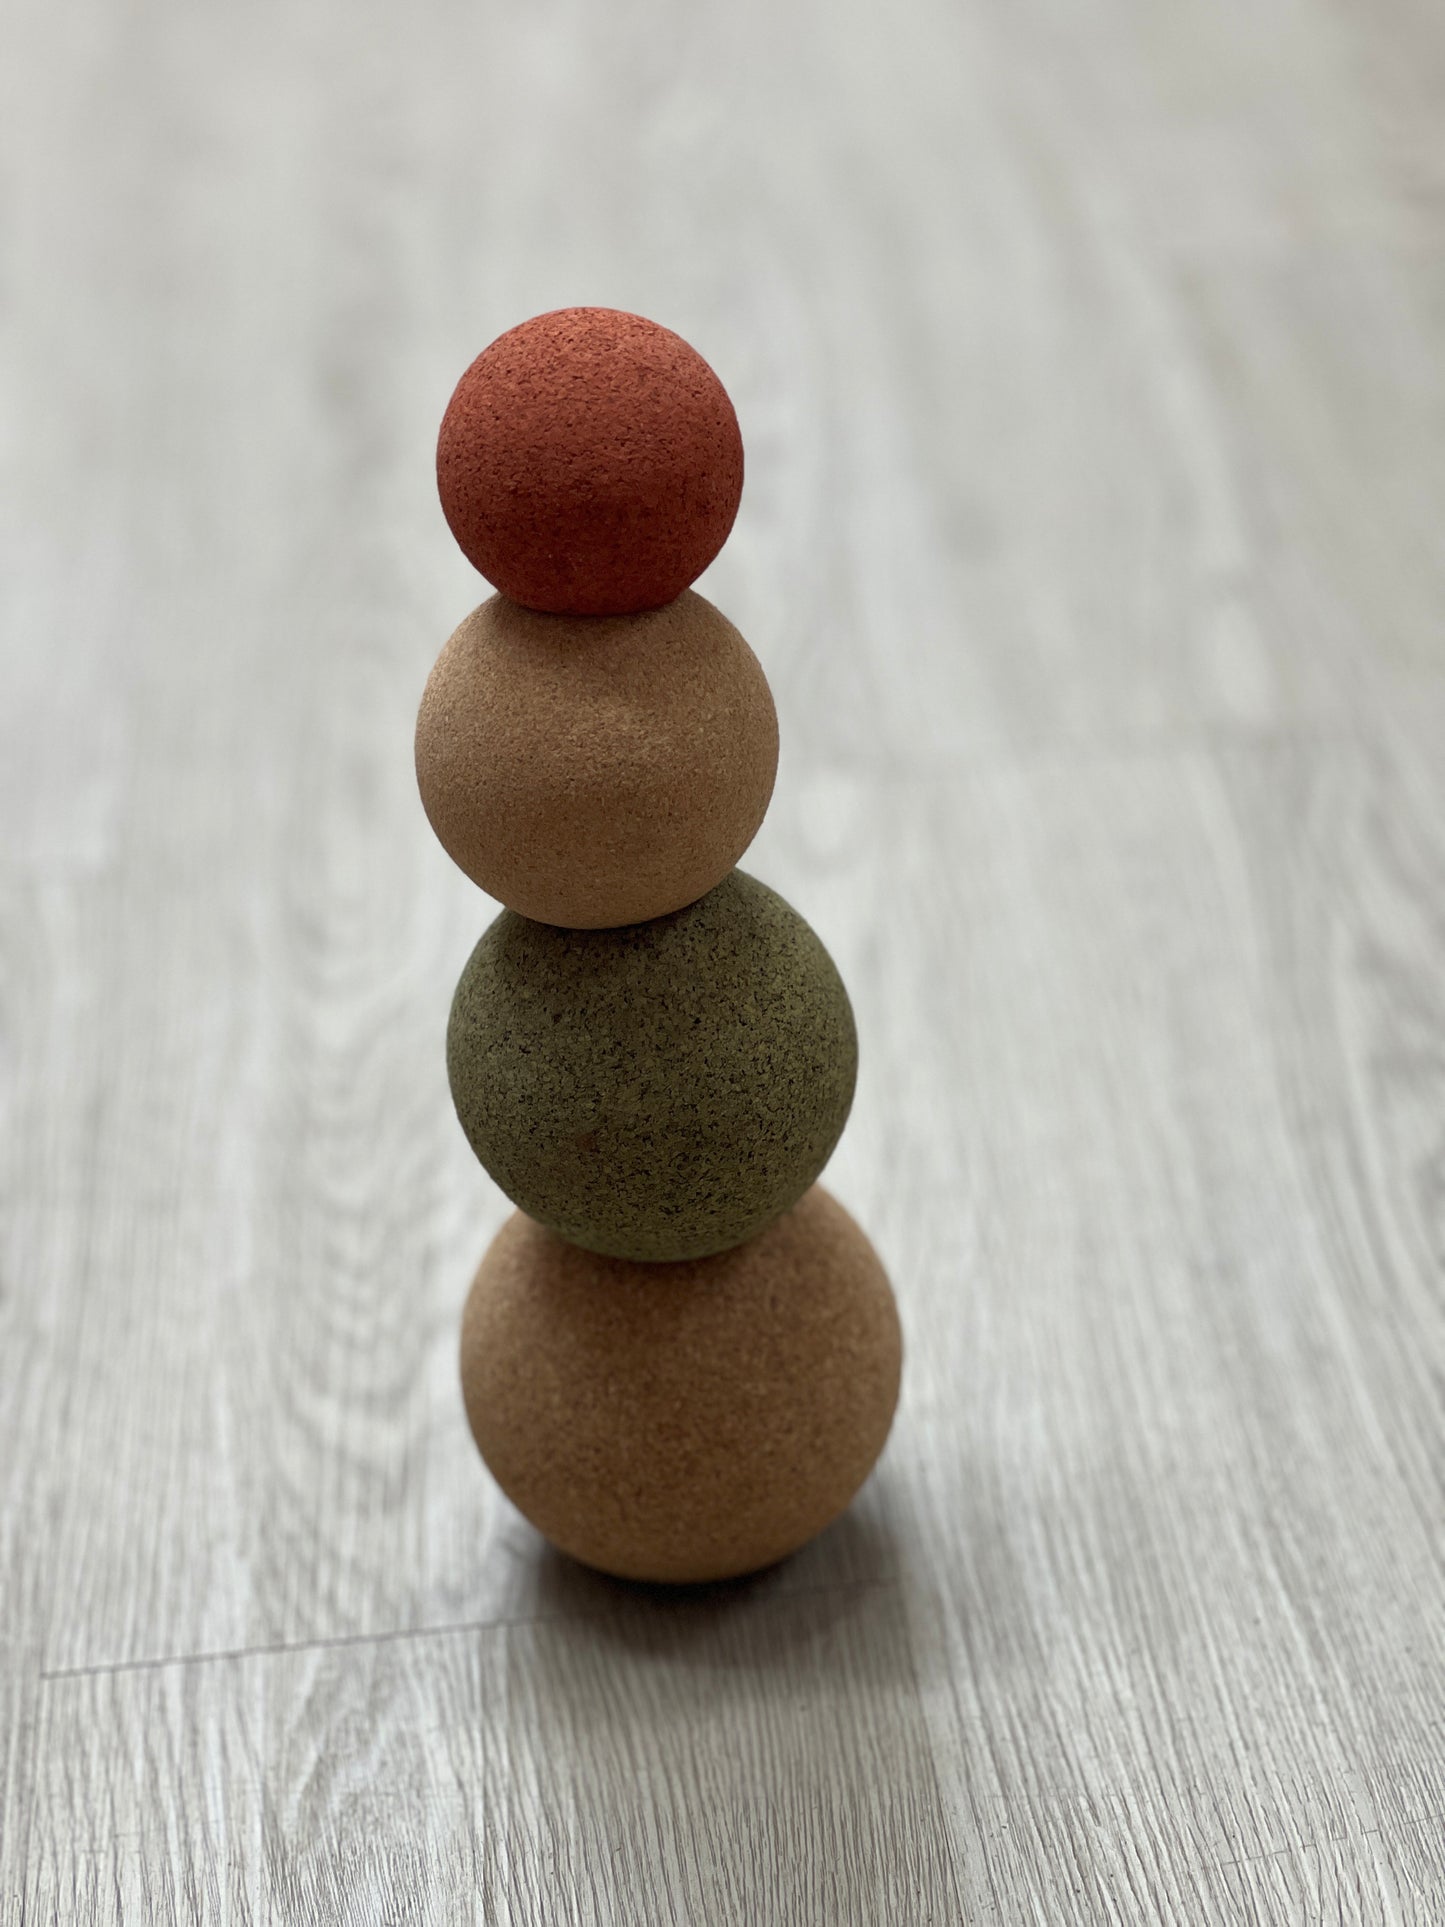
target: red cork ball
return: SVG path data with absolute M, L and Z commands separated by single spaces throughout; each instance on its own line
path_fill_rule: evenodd
M 538 611 L 575 615 L 628 614 L 661 607 L 686 589 L 719 552 L 737 514 L 743 479 L 743 448 L 733 405 L 711 367 L 677 334 L 637 315 L 601 308 L 570 308 L 541 315 L 501 335 L 467 368 L 452 397 L 441 425 L 437 456 L 438 487 L 448 524 L 468 559 L 504 596 Z

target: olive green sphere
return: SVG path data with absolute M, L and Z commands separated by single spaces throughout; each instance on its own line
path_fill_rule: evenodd
M 447 1041 L 449 1079 L 458 1116 L 476 1155 L 507 1196 L 527 1214 L 574 1244 L 608 1256 L 653 1261 L 692 1260 L 727 1250 L 756 1235 L 799 1200 L 822 1170 L 846 1122 L 856 1079 L 857 1035 L 846 991 L 820 939 L 782 897 L 736 870 L 699 901 L 669 916 L 622 928 L 571 931 L 504 912 L 482 936 L 464 970 L 453 1001 Z

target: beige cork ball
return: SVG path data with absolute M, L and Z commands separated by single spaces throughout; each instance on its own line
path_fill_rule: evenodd
M 416 766 L 421 798 L 431 825 L 449 855 L 484 891 L 527 919 L 577 929 L 622 926 L 661 917 L 702 897 L 732 869 L 757 832 L 771 797 L 778 759 L 778 722 L 763 669 L 742 636 L 706 599 L 688 590 L 665 607 L 642 614 L 602 617 L 541 614 L 498 595 L 476 609 L 449 638 L 425 686 L 416 729 Z
M 761 1569 L 800 1547 L 843 1511 L 869 1473 L 889 1433 L 900 1385 L 901 1337 L 896 1305 L 883 1267 L 861 1229 L 829 1194 L 817 1185 L 761 1236 L 716 1257 L 665 1265 L 609 1259 L 572 1246 L 519 1213 L 503 1226 L 476 1275 L 463 1318 L 460 1371 L 468 1419 L 481 1455 L 510 1501 L 557 1547 L 588 1565 L 623 1578 L 664 1582 L 709 1582 Z

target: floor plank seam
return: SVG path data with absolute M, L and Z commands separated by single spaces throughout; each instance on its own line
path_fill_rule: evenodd
M 968 744 L 941 749 L 921 748 L 912 761 L 891 750 L 819 756 L 814 767 L 825 772 L 843 765 L 868 785 L 899 786 L 911 790 L 968 779 L 971 783 L 1011 775 L 1046 773 L 1059 767 L 1090 768 L 1157 762 L 1172 764 L 1181 756 L 1217 754 L 1271 756 L 1287 751 L 1370 753 L 1379 745 L 1378 717 L 1370 714 L 1367 726 L 1328 723 L 1256 726 L 1214 720 L 1195 729 L 1113 735 L 1097 732 L 1073 735 L 1062 733 L 1021 740 L 1003 749 L 985 750 Z
M 38 1678 L 42 1685 L 175 1667 L 221 1663 L 472 1634 L 482 1634 L 539 1626 L 589 1625 L 622 1620 L 626 1614 L 622 1610 L 522 1615 L 328 1636 L 305 1640 L 273 1642 L 235 1648 L 97 1662 L 84 1665 L 41 1669 Z M 776 1604 L 892 1590 L 900 1583 L 895 1580 L 866 1580 L 799 1589 L 779 1596 Z

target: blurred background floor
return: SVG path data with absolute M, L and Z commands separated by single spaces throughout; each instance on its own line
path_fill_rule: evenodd
M 535 4 L 10 0 L 0 70 L 0 543 L 0 1921 L 429 1923 L 1441 1922 L 1445 1908 L 1445 14 L 1430 0 L 759 0 Z M 691 339 L 731 389 L 747 441 L 750 478 L 735 536 L 701 585 L 753 641 L 777 692 L 784 752 L 776 805 L 747 862 L 815 923 L 852 988 L 865 1052 L 857 1108 L 828 1180 L 872 1232 L 897 1282 L 909 1348 L 903 1407 L 882 1467 L 848 1518 L 780 1571 L 679 1599 L 606 1583 L 549 1554 L 482 1473 L 459 1409 L 455 1328 L 472 1267 L 504 1212 L 451 1116 L 440 1046 L 451 987 L 489 911 L 436 847 L 414 794 L 410 731 L 428 665 L 481 589 L 442 524 L 430 473 L 435 429 L 456 374 L 494 334 L 535 311 L 582 301 L 642 310 Z

